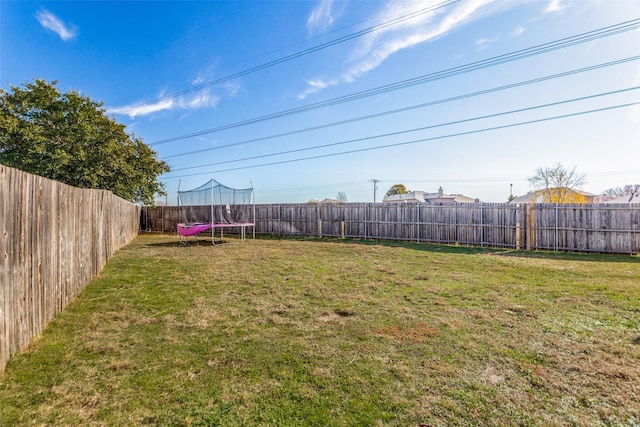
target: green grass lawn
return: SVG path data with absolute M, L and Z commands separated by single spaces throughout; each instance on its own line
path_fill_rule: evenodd
M 212 246 L 204 240 L 181 248 L 175 236 L 141 235 L 114 256 L 105 269 L 26 351 L 12 358 L 0 378 L 0 425 L 94 425 L 353 426 L 386 425 L 413 426 L 469 425 L 638 425 L 640 421 L 640 257 L 535 253 L 414 244 L 325 240 L 261 239 Z

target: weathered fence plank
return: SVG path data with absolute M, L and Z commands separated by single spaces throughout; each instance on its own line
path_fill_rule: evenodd
M 533 250 L 531 249 L 634 254 L 640 253 L 640 208 L 627 204 L 618 205 L 602 204 L 560 205 L 552 204 L 519 205 L 499 203 L 483 203 L 452 205 L 347 203 L 334 205 L 300 204 L 276 204 L 256 205 L 256 234 L 317 236 L 412 241 Z M 146 215 L 142 220 L 144 230 L 175 232 L 177 219 L 184 217 L 184 208 L 174 207 L 145 208 Z M 210 215 L 205 212 L 208 207 L 197 213 L 205 222 Z
M 11 355 L 27 347 L 33 338 L 42 332 L 47 323 L 58 313 L 99 273 L 115 250 L 132 240 L 138 234 L 140 219 L 140 207 L 119 198 L 104 190 L 80 189 L 0 165 L 0 263 L 0 373 Z
M 634 254 L 640 252 L 640 239 L 637 225 L 640 220 L 640 209 L 630 204 L 570 204 L 564 205 L 552 204 L 533 205 L 531 214 L 533 218 L 533 241 L 532 248 L 537 249 L 567 251 Z

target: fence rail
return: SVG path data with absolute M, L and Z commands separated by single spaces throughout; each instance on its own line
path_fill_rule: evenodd
M 640 207 L 629 204 L 490 204 L 484 203 L 453 205 L 347 203 L 343 204 L 270 204 L 256 205 L 256 234 L 339 237 L 458 244 L 474 246 L 509 248 L 520 250 L 546 250 L 632 254 L 640 253 Z M 143 208 L 141 220 L 143 230 L 154 231 L 175 232 L 176 223 L 185 217 L 180 207 Z M 207 210 L 203 208 L 201 221 L 208 221 Z
M 0 165 L 0 292 L 0 373 L 4 370 L 7 360 L 14 354 L 27 347 L 31 340 L 41 332 L 50 320 L 68 304 L 101 270 L 115 251 L 132 240 L 139 231 L 140 207 L 114 196 L 111 192 L 102 190 L 80 189 Z

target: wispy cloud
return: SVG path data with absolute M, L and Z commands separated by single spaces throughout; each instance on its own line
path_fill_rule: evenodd
M 207 82 L 205 75 L 203 74 L 199 74 L 190 82 L 194 85 L 197 85 L 205 82 L 206 80 Z
M 319 4 L 312 11 L 307 21 L 307 29 L 310 34 L 322 33 L 332 26 L 338 14 L 342 12 L 340 8 L 337 12 L 334 8 L 334 0 L 320 0 Z
M 52 13 L 45 9 L 42 9 L 35 14 L 35 17 L 43 27 L 54 32 L 64 41 L 68 41 L 76 37 L 77 33 L 77 27 L 66 24 L 60 19 Z
M 479 50 L 482 50 L 486 48 L 490 45 L 501 41 L 505 38 L 505 35 L 499 35 L 501 36 L 489 37 L 483 37 L 476 40 L 476 44 Z M 512 38 L 516 38 L 523 34 L 525 30 L 523 26 L 519 25 L 510 32 L 506 36 Z
M 207 90 L 203 90 L 191 96 L 184 96 L 160 100 L 154 103 L 136 104 L 108 108 L 108 113 L 119 115 L 127 115 L 132 119 L 138 116 L 144 116 L 159 112 L 180 110 L 184 111 L 205 108 L 216 108 L 222 98 L 220 95 L 213 95 Z
M 126 115 L 132 118 L 151 115 L 155 113 L 170 112 L 176 111 L 181 112 L 185 115 L 194 110 L 206 108 L 217 108 L 220 102 L 226 98 L 233 98 L 243 91 L 242 85 L 237 81 L 230 81 L 214 86 L 197 88 L 198 86 L 205 82 L 213 79 L 212 70 L 205 70 L 197 73 L 191 80 L 193 87 L 189 93 L 183 92 L 183 95 L 166 96 L 168 89 L 159 90 L 157 101 L 149 102 L 137 102 L 127 105 L 107 108 L 107 111 L 112 114 L 121 115 Z
M 151 114 L 160 111 L 169 110 L 173 108 L 173 99 L 159 101 L 151 104 L 140 104 L 128 105 L 117 107 L 112 107 L 107 109 L 108 113 L 119 115 L 127 115 L 132 118 L 135 118 L 137 116 L 143 116 Z
M 298 99 L 303 99 L 310 95 L 311 95 L 324 89 L 338 84 L 341 82 L 338 80 L 329 81 L 323 80 L 306 80 L 307 88 L 303 92 L 298 95 Z
M 562 4 L 561 0 L 551 0 L 548 4 L 545 9 L 545 13 L 554 13 L 562 11 L 565 7 L 566 6 Z
M 511 32 L 512 37 L 518 37 L 524 33 L 525 29 L 523 26 L 519 25 Z
M 493 37 L 495 38 L 481 38 L 477 40 L 476 41 L 476 45 L 481 48 L 485 47 L 490 44 L 493 43 L 497 42 L 499 39 L 498 37 Z
M 327 79 L 315 79 L 307 81 L 308 85 L 297 97 L 303 99 L 326 88 L 340 84 L 353 82 L 379 66 L 390 57 L 400 51 L 439 38 L 470 21 L 480 14 L 485 6 L 492 4 L 495 0 L 463 0 L 456 7 L 439 9 L 428 14 L 418 15 L 414 18 L 397 25 L 386 27 L 367 36 L 352 53 L 349 66 L 340 76 Z M 439 1 L 409 0 L 402 1 L 391 1 L 386 4 L 379 15 L 385 21 L 423 9 L 430 4 L 436 5 Z
M 239 93 L 243 91 L 243 87 L 239 84 L 235 82 L 231 81 L 229 82 L 225 82 L 222 87 L 222 88 L 225 92 L 226 96 L 231 97 L 235 97 Z

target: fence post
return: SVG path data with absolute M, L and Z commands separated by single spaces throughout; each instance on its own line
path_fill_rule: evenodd
M 483 203 L 481 203 L 480 206 L 480 229 L 481 247 L 485 246 L 484 245 L 484 227 L 483 208 Z
M 523 207 L 521 206 L 516 205 L 516 209 L 515 213 L 516 217 L 515 228 L 515 247 L 516 251 L 521 249 L 521 231 L 520 229 L 522 221 L 522 211 Z
M 364 206 L 364 239 L 366 240 L 368 237 L 367 219 L 368 217 L 367 213 L 368 209 L 368 203 L 365 203 Z
M 555 208 L 555 252 L 558 252 L 559 240 L 559 205 L 560 204 L 556 203 Z
M 634 232 L 633 234 L 635 224 L 633 224 L 633 219 L 634 217 L 633 212 L 634 206 L 630 202 L 629 207 L 629 254 L 633 256 L 634 250 L 633 251 Z
M 417 237 L 417 241 L 419 244 L 420 240 L 421 220 L 421 214 L 420 216 L 421 210 L 421 205 L 419 204 L 416 205 L 417 213 L 416 217 L 417 223 L 417 234 L 416 232 Z
M 525 223 L 526 241 L 526 250 L 531 251 L 535 246 L 534 221 L 534 205 L 526 204 L 525 207 L 526 219 Z
M 317 206 L 317 210 L 318 226 L 318 236 L 321 237 L 322 237 L 322 226 L 321 211 L 321 207 L 319 202 L 316 206 Z

